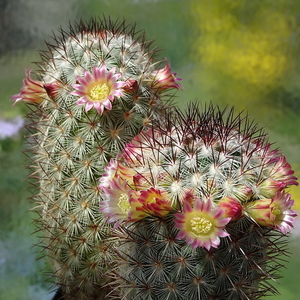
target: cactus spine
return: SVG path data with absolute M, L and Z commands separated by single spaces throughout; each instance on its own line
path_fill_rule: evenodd
M 163 103 L 163 99 L 170 99 L 164 93 L 171 89 L 180 87 L 168 63 L 160 70 L 158 62 L 154 62 L 155 51 L 150 49 L 151 42 L 146 41 L 143 34 L 137 35 L 134 27 L 118 22 L 114 23 L 110 20 L 99 21 L 93 20 L 87 23 L 82 22 L 70 28 L 69 32 L 62 31 L 61 37 L 54 37 L 54 44 L 48 44 L 49 51 L 43 53 L 38 80 L 30 78 L 32 72 L 28 70 L 20 93 L 11 97 L 15 103 L 21 101 L 29 103 L 32 112 L 28 116 L 32 122 L 28 126 L 32 133 L 29 140 L 33 154 L 31 163 L 32 177 L 36 178 L 37 191 L 33 197 L 39 216 L 37 225 L 44 233 L 42 244 L 53 268 L 53 273 L 65 299 L 99 299 L 106 293 L 103 286 L 107 281 L 105 275 L 108 261 L 112 259 L 108 249 L 108 244 L 104 244 L 111 226 L 105 219 L 99 209 L 100 196 L 98 182 L 108 161 L 117 155 L 124 145 L 140 132 L 143 127 L 151 123 L 152 118 L 159 118 L 160 112 L 166 108 L 167 102 Z
M 278 277 L 277 271 L 282 265 L 280 254 L 284 253 L 286 244 L 285 234 L 290 230 L 296 213 L 290 209 L 293 203 L 286 191 L 287 186 L 297 184 L 296 179 L 284 156 L 277 150 L 272 150 L 263 131 L 241 115 L 234 117 L 233 110 L 227 112 L 211 105 L 202 111 L 195 105 L 191 105 L 188 113 L 176 112 L 173 116 L 167 115 L 164 123 L 157 124 L 151 130 L 144 132 L 127 145 L 117 160 L 112 160 L 106 168 L 107 174 L 102 177 L 100 185 L 103 191 L 102 210 L 110 222 L 115 223 L 115 235 L 119 237 L 120 244 L 114 247 L 120 261 L 110 274 L 116 281 L 122 299 L 216 299 L 220 300 L 237 299 L 260 299 L 271 293 L 277 292 L 269 281 Z

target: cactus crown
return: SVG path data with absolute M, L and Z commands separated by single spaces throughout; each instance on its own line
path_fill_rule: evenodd
M 115 222 L 115 233 L 122 242 L 114 249 L 120 258 L 118 268 L 113 273 L 122 288 L 122 296 L 128 299 L 257 299 L 277 290 L 266 281 L 278 277 L 277 269 L 282 266 L 279 255 L 284 251 L 284 236 L 290 230 L 296 213 L 290 209 L 293 203 L 285 190 L 289 185 L 298 184 L 289 164 L 278 150 L 272 150 L 264 132 L 246 117 L 240 114 L 235 117 L 233 111 L 223 110 L 211 105 L 202 111 L 195 105 L 191 105 L 187 113 L 177 112 L 167 115 L 164 123 L 157 124 L 148 131 L 141 134 L 125 147 L 123 153 L 106 167 L 107 173 L 102 177 L 100 185 L 103 191 L 102 211 L 108 218 L 108 222 Z

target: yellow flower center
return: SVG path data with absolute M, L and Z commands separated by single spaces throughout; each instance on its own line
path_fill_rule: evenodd
M 146 203 L 152 204 L 150 203 L 156 203 L 156 198 L 157 200 L 156 196 L 155 198 L 156 194 L 153 194 L 153 193 L 149 195 L 146 199 Z
M 127 214 L 130 209 L 129 196 L 127 194 L 123 193 L 122 193 L 119 198 L 118 204 L 117 204 L 120 209 L 123 212 L 121 213 Z
M 272 208 L 272 213 L 276 216 L 280 215 L 282 213 L 280 207 L 278 205 L 274 205 Z
M 197 217 L 193 217 L 190 221 L 191 229 L 192 233 L 199 237 L 201 237 L 207 235 L 211 230 L 213 226 L 213 225 L 210 220 L 202 216 L 195 216 Z
M 108 87 L 106 83 L 102 83 L 104 84 L 99 84 L 93 87 L 90 91 L 90 98 L 94 101 L 101 101 L 107 98 L 110 92 L 110 88 Z

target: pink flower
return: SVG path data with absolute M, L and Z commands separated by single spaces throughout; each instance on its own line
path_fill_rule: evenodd
M 122 156 L 127 163 L 132 165 L 133 164 L 141 165 L 147 158 L 152 157 L 153 157 L 153 152 L 151 148 L 143 145 L 147 145 L 147 141 L 145 141 L 144 137 L 140 135 L 136 135 L 131 141 L 131 142 L 127 143 L 123 151 Z M 152 130 L 148 130 L 146 133 L 147 135 L 152 136 L 153 132 Z
M 175 215 L 175 227 L 179 229 L 179 232 L 176 238 L 179 239 L 185 239 L 187 244 L 191 245 L 193 249 L 199 247 L 203 247 L 208 250 L 212 247 L 218 248 L 220 241 L 220 237 L 225 237 L 230 235 L 227 232 L 223 230 L 231 218 L 224 218 L 223 215 L 224 211 L 219 207 L 212 208 L 212 204 L 210 200 L 206 201 L 203 201 L 197 198 L 193 207 L 187 202 L 184 203 L 184 207 L 183 212 L 177 213 Z
M 100 210 L 108 219 L 108 223 L 116 222 L 115 227 L 116 227 L 123 221 L 129 221 L 129 215 L 131 211 L 130 198 L 133 191 L 128 185 L 127 182 L 121 179 L 117 174 L 110 182 L 110 187 L 104 186 L 102 188 L 102 197 L 104 201 L 100 203 Z
M 152 187 L 149 189 L 141 191 L 135 194 L 135 197 L 131 197 L 130 202 L 133 209 L 132 210 L 130 216 L 130 220 L 138 220 L 151 215 L 159 217 L 162 217 L 168 214 L 172 209 L 171 204 L 168 198 L 168 193 L 165 191 L 157 189 Z
M 286 186 L 291 185 L 298 185 L 297 178 L 298 177 L 294 176 L 294 172 L 291 168 L 291 165 L 286 161 L 286 157 L 283 155 L 278 156 L 280 157 L 276 157 L 270 160 L 270 163 L 275 163 L 274 167 L 272 168 L 270 177 L 271 177 L 276 180 L 283 182 Z
M 289 232 L 293 226 L 292 223 L 294 222 L 296 215 L 295 211 L 289 209 L 294 205 L 294 201 L 290 199 L 291 195 L 289 194 L 285 194 L 284 191 L 278 191 L 274 197 L 270 199 L 262 199 L 251 202 L 247 204 L 244 208 L 249 215 L 254 220 L 259 224 L 263 226 L 269 226 L 279 230 L 285 234 Z
M 35 80 L 30 77 L 32 70 L 27 70 L 25 79 L 23 81 L 23 85 L 21 89 L 19 94 L 14 95 L 11 97 L 11 101 L 15 101 L 13 105 L 21 101 L 30 103 L 34 103 L 38 104 L 42 102 L 47 95 L 43 82 Z
M 113 180 L 115 176 L 119 176 L 121 179 L 126 181 L 128 185 L 133 186 L 135 185 L 134 180 L 134 176 L 138 173 L 133 169 L 131 168 L 126 166 L 119 162 L 113 159 L 111 159 L 108 164 L 105 168 L 105 172 L 99 180 L 100 184 L 99 183 L 99 188 L 101 189 L 105 187 L 110 187 L 111 183 L 111 180 Z
M 105 187 L 106 188 L 110 186 L 110 181 L 115 177 L 117 168 L 118 166 L 117 162 L 114 159 L 110 159 L 110 160 L 108 164 L 105 168 L 105 172 L 99 180 L 100 184 L 99 183 L 99 188 L 101 189 Z
M 104 109 L 112 110 L 112 102 L 114 101 L 114 97 L 119 97 L 123 96 L 123 87 L 127 84 L 122 81 L 118 81 L 118 78 L 122 75 L 119 73 L 115 74 L 115 68 L 112 68 L 107 74 L 106 72 L 107 70 L 105 64 L 100 68 L 94 67 L 91 74 L 87 70 L 82 77 L 78 76 L 77 80 L 80 84 L 74 84 L 72 88 L 76 89 L 69 94 L 80 97 L 77 101 L 77 105 L 84 105 L 87 112 L 93 107 L 102 115 Z
M 183 79 L 176 77 L 177 73 L 171 73 L 171 67 L 169 63 L 167 62 L 165 67 L 153 73 L 154 79 L 154 83 L 153 87 L 154 89 L 165 90 L 171 88 L 182 89 L 182 86 L 175 81 L 180 81 Z
M 243 208 L 241 202 L 237 199 L 233 197 L 227 196 L 218 201 L 218 206 L 224 211 L 223 216 L 224 217 L 229 217 L 233 221 L 237 220 L 241 218 L 243 214 Z

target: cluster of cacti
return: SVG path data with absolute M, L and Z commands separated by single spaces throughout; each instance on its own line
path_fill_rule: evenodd
M 166 106 L 162 101 L 167 90 L 180 88 L 168 62 L 164 68 L 159 69 L 159 62 L 154 61 L 154 51 L 149 48 L 151 42 L 145 41 L 143 33 L 137 37 L 134 28 L 123 23 L 113 23 L 109 20 L 99 22 L 94 21 L 77 24 L 69 33 L 63 32 L 61 37 L 54 39 L 54 44 L 48 44 L 49 51 L 42 53 L 39 76 L 39 80 L 32 79 L 28 70 L 20 93 L 12 97 L 15 102 L 24 101 L 34 105 L 28 117 L 31 122 L 27 127 L 33 132 L 29 139 L 33 153 L 30 167 L 33 171 L 31 177 L 36 178 L 37 191 L 33 198 L 40 216 L 36 223 L 45 234 L 42 243 L 53 267 L 53 272 L 67 299 L 93 299 L 99 296 L 101 288 L 107 280 L 104 275 L 110 255 L 104 242 L 111 227 L 106 221 L 99 209 L 100 196 L 98 182 L 108 161 L 120 151 L 124 145 L 142 130 L 143 126 L 150 124 L 153 118 L 157 119 Z
M 15 102 L 26 101 L 32 109 L 28 119 L 32 121 L 27 127 L 33 132 L 29 137 L 32 152 L 31 177 L 36 179 L 36 191 L 33 197 L 39 216 L 36 223 L 43 233 L 42 244 L 53 268 L 53 273 L 60 288 L 62 299 L 101 299 L 106 297 L 116 299 L 258 299 L 277 290 L 268 282 L 278 276 L 277 271 L 281 266 L 280 255 L 285 249 L 285 237 L 291 228 L 296 214 L 291 208 L 293 203 L 285 188 L 297 184 L 293 171 L 283 155 L 277 150 L 272 150 L 263 131 L 240 114 L 235 117 L 232 111 L 222 110 L 211 105 L 202 110 L 192 104 L 186 114 L 168 107 L 163 99 L 166 91 L 181 88 L 168 62 L 161 70 L 153 60 L 153 54 L 143 36 L 137 37 L 133 28 L 121 23 L 91 21 L 87 24 L 81 23 L 50 45 L 48 52 L 43 53 L 39 80 L 31 79 L 29 70 L 20 93 L 12 97 Z
M 100 184 L 104 200 L 101 204 L 101 209 L 111 223 L 115 223 L 115 234 L 121 242 L 114 248 L 119 258 L 119 265 L 110 273 L 119 287 L 120 299 L 260 299 L 270 292 L 277 292 L 268 281 L 277 277 L 276 272 L 281 265 L 279 254 L 286 250 L 284 246 L 284 237 L 290 230 L 296 214 L 291 208 L 293 203 L 286 191 L 286 187 L 297 183 L 290 166 L 283 155 L 277 150 L 271 150 L 264 133 L 240 115 L 234 118 L 232 109 L 226 116 L 226 110 L 221 111 L 216 107 L 210 106 L 202 111 L 192 105 L 187 113 L 176 112 L 165 117 L 165 123 L 155 124 L 149 131 L 144 132 L 127 144 L 122 154 L 110 162 Z

